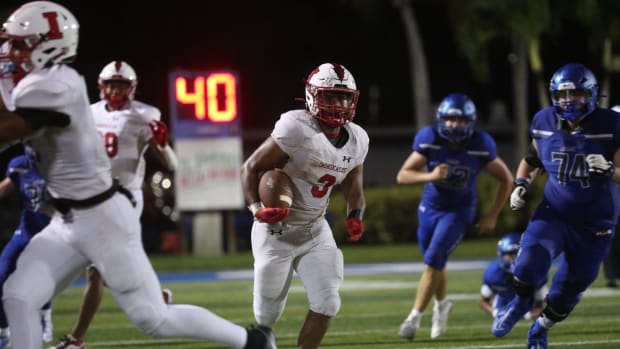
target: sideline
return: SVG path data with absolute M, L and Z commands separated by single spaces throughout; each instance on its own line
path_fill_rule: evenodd
M 254 277 L 252 269 L 241 269 L 239 270 L 218 271 L 188 272 L 160 273 L 157 274 L 161 283 L 198 282 L 223 281 L 236 280 L 250 280 Z M 345 265 L 344 270 L 345 276 L 380 274 L 402 274 L 421 273 L 425 265 L 421 262 L 402 262 L 400 263 L 383 263 L 353 264 Z M 448 261 L 447 268 L 452 271 L 479 270 L 483 270 L 491 260 L 475 259 L 477 260 L 464 260 Z M 73 282 L 70 287 L 81 287 L 85 285 L 85 279 L 81 277 Z

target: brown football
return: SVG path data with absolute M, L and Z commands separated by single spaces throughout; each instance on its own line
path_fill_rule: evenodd
M 261 177 L 258 185 L 260 199 L 264 206 L 267 207 L 287 208 L 291 206 L 293 198 L 293 187 L 294 185 L 292 181 L 284 171 L 278 169 L 274 169 L 265 172 Z

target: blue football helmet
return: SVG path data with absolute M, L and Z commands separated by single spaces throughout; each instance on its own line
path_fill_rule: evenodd
M 474 103 L 467 95 L 460 93 L 453 93 L 444 98 L 438 107 L 436 116 L 437 122 L 437 130 L 440 136 L 450 141 L 456 142 L 465 140 L 473 135 L 476 118 L 476 108 Z M 456 118 L 463 119 L 467 122 L 465 126 L 447 126 L 445 122 L 447 118 Z
M 551 101 L 558 115 L 563 119 L 573 122 L 577 122 L 592 112 L 596 107 L 599 97 L 598 85 L 597 80 L 592 72 L 585 65 L 574 63 L 569 63 L 558 69 L 553 75 L 550 82 L 549 89 L 551 97 Z
M 521 238 L 521 234 L 514 232 L 510 232 L 505 235 L 498 241 L 497 246 L 497 256 L 501 257 L 507 254 L 515 254 L 519 251 Z M 511 265 L 511 261 L 503 259 L 500 265 L 501 268 L 505 270 L 510 270 Z
M 497 246 L 497 253 L 499 257 L 505 254 L 512 254 L 517 253 L 520 247 L 521 236 L 522 235 L 516 232 L 508 233 L 498 241 Z

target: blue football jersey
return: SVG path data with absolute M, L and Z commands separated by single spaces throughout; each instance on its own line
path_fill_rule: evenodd
M 14 158 L 10 161 L 7 169 L 6 176 L 9 177 L 18 189 L 23 199 L 23 208 L 18 229 L 25 233 L 33 235 L 40 231 L 49 223 L 51 217 L 39 211 L 44 201 L 45 186 L 45 182 L 36 169 L 33 162 L 25 154 Z
M 572 132 L 563 127 L 563 123 L 556 114 L 552 106 L 541 110 L 534 117 L 530 130 L 530 136 L 536 141 L 539 157 L 548 176 L 544 191 L 546 202 L 567 221 L 591 229 L 605 229 L 615 226 L 619 212 L 620 194 L 618 187 L 610 177 L 589 175 L 586 156 L 590 154 L 600 154 L 609 160 L 613 160 L 614 154 L 620 146 L 620 119 L 616 113 L 608 109 L 596 109 L 582 121 L 579 128 Z
M 428 171 L 432 171 L 439 164 L 446 163 L 449 167 L 449 174 L 447 178 L 439 181 L 425 183 L 422 200 L 425 204 L 439 210 L 477 206 L 477 193 L 476 178 L 482 168 L 497 157 L 497 149 L 495 141 L 488 133 L 481 131 L 475 131 L 469 139 L 459 147 L 453 147 L 443 138 L 439 135 L 434 126 L 427 126 L 416 134 L 413 144 L 413 150 L 425 156 L 427 160 Z
M 502 258 L 497 258 L 487 266 L 483 275 L 483 284 L 486 284 L 495 294 L 505 298 L 510 299 L 515 296 L 515 292 L 513 287 L 511 286 L 510 282 L 512 275 L 509 271 L 501 268 Z

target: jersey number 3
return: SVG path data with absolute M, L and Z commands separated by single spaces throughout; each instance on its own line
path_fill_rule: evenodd
M 329 192 L 329 188 L 336 183 L 336 179 L 334 176 L 326 174 L 326 175 L 321 176 L 318 181 L 318 184 L 313 185 L 311 189 L 312 196 L 318 198 L 320 198 L 324 196 Z

